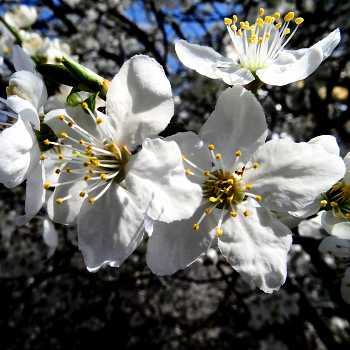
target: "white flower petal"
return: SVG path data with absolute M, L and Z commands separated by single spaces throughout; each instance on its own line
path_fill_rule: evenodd
M 324 237 L 325 233 L 325 231 L 322 226 L 321 221 L 321 215 L 317 215 L 316 217 L 311 219 L 302 221 L 298 226 L 298 231 L 300 235 L 300 236 L 307 237 L 311 237 L 315 239 L 320 239 Z
M 0 170 L 0 182 L 4 184 L 7 188 L 13 188 L 17 186 L 25 180 L 31 172 L 35 169 L 39 162 L 41 153 L 35 136 L 29 123 L 24 121 L 19 117 L 16 123 L 12 126 L 4 130 L 0 135 L 0 143 L 2 147 L 0 154 L 0 161 L 1 165 Z
M 217 66 L 225 67 L 229 66 L 234 63 L 232 60 L 225 57 L 220 54 L 210 47 L 202 46 L 195 44 L 190 44 L 184 40 L 176 41 L 175 50 L 180 61 L 187 67 L 195 70 L 199 73 L 213 79 L 217 79 L 221 77 L 221 76 L 217 74 Z
M 23 120 L 32 123 L 35 129 L 38 130 L 40 129 L 40 121 L 38 115 L 38 113 L 34 106 L 28 101 L 24 100 L 23 99 L 19 97 L 14 95 L 7 98 L 6 103 L 9 107 L 20 115 Z
M 253 75 L 250 71 L 250 70 L 239 65 L 233 62 L 230 66 L 226 67 L 217 67 L 214 71 L 217 76 L 221 77 L 224 82 L 229 85 L 245 85 L 251 82 L 255 79 Z
M 175 141 L 178 145 L 183 156 L 198 167 L 205 171 L 211 170 L 212 166 L 211 156 L 207 147 L 199 137 L 195 133 L 191 132 L 185 132 L 183 133 L 178 133 L 169 137 L 165 138 L 164 141 Z M 192 176 L 189 178 L 191 181 L 202 185 L 206 178 L 204 173 L 192 166 L 184 160 L 183 164 L 185 169 L 189 169 L 193 172 L 199 176 Z
M 54 253 L 58 245 L 58 234 L 52 222 L 48 219 L 44 219 L 43 222 L 43 237 L 45 244 L 49 247 L 49 251 L 47 257 L 48 258 L 50 258 Z
M 207 201 L 198 208 L 191 218 L 184 220 L 178 221 L 168 224 L 162 222 L 156 221 L 154 225 L 154 231 L 148 242 L 147 249 L 147 263 L 152 272 L 160 276 L 172 274 L 181 269 L 185 268 L 191 264 L 201 256 L 207 252 L 215 235 L 212 230 L 216 225 L 212 215 L 207 215 L 200 224 L 198 230 L 193 230 L 193 225 L 197 223 L 200 218 L 208 207 Z
M 349 221 L 347 218 L 339 219 L 338 216 L 334 215 L 333 212 L 334 211 L 327 211 L 322 214 L 322 225 L 325 230 L 330 234 L 333 234 L 333 230 L 336 224 L 345 223 Z
M 327 152 L 334 155 L 339 156 L 340 152 L 340 150 L 337 141 L 335 137 L 330 135 L 322 135 L 312 139 L 307 143 L 311 144 L 315 144 L 319 145 L 324 148 Z
M 45 191 L 43 187 L 44 182 L 45 172 L 43 164 L 39 163 L 38 164 L 35 169 L 28 175 L 27 180 L 26 187 L 25 210 L 26 214 L 24 216 L 16 217 L 15 221 L 16 225 L 21 226 L 28 222 L 37 214 L 44 204 L 45 200 Z
M 303 220 L 304 220 L 303 218 L 299 218 L 294 216 L 287 212 L 282 212 L 274 211 L 275 214 L 277 219 L 285 225 L 290 229 L 294 228 L 295 227 Z
M 256 74 L 257 74 L 260 79 L 267 84 L 281 86 L 304 79 L 314 72 L 323 60 L 323 49 L 319 46 L 313 46 L 307 50 L 303 56 L 295 62 L 284 65 L 279 65 L 274 62 L 267 68 L 257 70 Z
M 318 195 L 315 200 L 311 203 L 305 207 L 299 210 L 292 212 L 290 212 L 290 214 L 296 217 L 302 218 L 306 218 L 315 214 L 320 210 L 321 206 L 321 201 L 324 199 L 322 195 Z
M 332 234 L 332 235 L 342 239 L 346 239 L 350 240 L 350 222 L 342 222 L 337 224 L 333 227 Z M 350 255 L 350 250 L 349 252 L 349 257 Z
M 267 126 L 263 110 L 260 104 L 251 92 L 247 91 L 241 86 L 238 85 L 231 88 L 226 89 L 219 97 L 214 111 L 200 130 L 199 135 L 207 145 L 214 144 L 215 148 L 214 153 L 220 153 L 226 169 L 231 169 L 236 160 L 235 153 L 240 150 L 242 154 L 239 160 L 240 162 L 238 166 L 240 169 L 248 161 L 251 155 L 260 145 L 264 144 L 267 133 Z
M 34 61 L 31 59 L 19 45 L 14 45 L 12 49 L 13 53 L 13 62 L 15 69 L 17 72 L 23 70 L 28 71 L 34 74 L 36 74 Z
M 344 275 L 341 286 L 341 293 L 342 297 L 346 303 L 350 304 L 350 268 L 347 268 Z
M 244 215 L 240 214 L 234 217 L 228 214 L 224 219 L 222 227 L 223 233 L 218 242 L 220 250 L 232 267 L 236 270 L 248 281 L 252 281 L 261 289 L 267 293 L 271 293 L 275 290 L 278 290 L 285 280 L 287 273 L 287 254 L 290 248 L 292 241 L 291 232 L 287 227 L 276 219 L 275 215 L 265 208 L 258 208 L 242 204 L 240 205 L 249 211 L 249 216 L 245 217 Z
M 323 240 L 319 246 L 319 251 L 323 252 L 321 253 L 326 253 L 334 255 L 337 258 L 350 258 L 350 240 L 346 239 L 341 239 L 337 237 L 333 236 L 329 237 L 327 237 Z
M 200 186 L 191 182 L 187 177 L 184 171 L 180 150 L 175 142 L 171 141 L 167 142 L 159 139 L 152 140 L 146 139 L 143 144 L 140 152 L 132 157 L 125 167 L 126 176 L 125 181 L 127 189 L 135 196 L 138 207 L 149 215 L 153 219 L 168 222 L 189 218 L 200 204 L 202 196 L 202 191 Z
M 345 166 L 343 161 L 340 157 L 330 154 L 319 145 L 313 145 L 305 143 L 297 143 L 287 140 L 279 140 L 277 141 L 270 141 L 263 145 L 254 153 L 246 167 L 243 176 L 244 181 L 252 186 L 251 192 L 262 197 L 261 204 L 267 206 L 270 210 L 283 211 L 296 211 L 312 203 L 319 194 L 326 191 L 343 176 L 345 170 Z M 253 163 L 258 163 L 258 169 L 253 168 Z
M 325 38 L 320 41 L 311 47 L 317 46 L 321 47 L 323 51 L 323 60 L 324 60 L 329 57 L 335 48 L 339 43 L 341 38 L 341 36 L 339 28 L 338 28 L 332 32 Z
M 79 247 L 83 254 L 86 266 L 90 272 L 96 272 L 102 265 L 107 264 L 114 267 L 119 267 L 124 261 L 138 246 L 141 242 L 143 237 L 144 227 L 143 214 L 136 206 L 127 192 L 120 186 L 115 183 L 113 183 L 107 192 L 100 198 L 92 204 L 86 199 L 82 205 L 78 223 L 78 237 Z
M 141 144 L 148 137 L 153 138 L 166 127 L 173 115 L 174 107 L 172 96 L 171 87 L 162 67 L 155 60 L 145 56 L 139 55 L 131 58 L 130 60 L 126 61 L 112 81 L 108 91 L 106 99 L 108 120 L 116 134 L 115 137 L 116 142 L 119 147 L 124 146 L 131 148 Z

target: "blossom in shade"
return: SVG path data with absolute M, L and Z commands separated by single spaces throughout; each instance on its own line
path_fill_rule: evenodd
M 225 23 L 239 58 L 239 63 L 235 63 L 232 59 L 224 57 L 212 48 L 188 43 L 184 40 L 178 41 L 175 46 L 176 52 L 182 63 L 189 68 L 194 69 L 199 73 L 213 79 L 221 79 L 229 85 L 239 84 L 243 85 L 248 84 L 256 80 L 254 87 L 258 87 L 262 82 L 273 85 L 282 86 L 306 78 L 315 71 L 322 61 L 328 58 L 340 40 L 340 32 L 337 28 L 325 38 L 307 49 L 304 48 L 296 51 L 284 49 L 304 19 L 300 17 L 296 18 L 293 25 L 294 13 L 290 12 L 284 16 L 284 21 L 280 22 L 280 13 L 263 17 L 265 11 L 261 8 L 255 23 L 251 24 L 247 21 L 239 23 L 236 15 L 231 19 L 225 17 Z
M 147 262 L 153 272 L 159 275 L 171 274 L 186 267 L 207 251 L 213 239 L 217 235 L 219 249 L 231 265 L 246 279 L 255 283 L 260 289 L 270 293 L 284 283 L 286 275 L 286 258 L 292 241 L 290 229 L 278 220 L 272 211 L 282 211 L 296 210 L 312 202 L 316 196 L 345 174 L 344 163 L 340 157 L 330 154 L 320 146 L 304 143 L 297 144 L 288 140 L 282 140 L 265 142 L 267 131 L 265 117 L 261 106 L 253 95 L 239 85 L 226 90 L 220 95 L 215 110 L 200 130 L 199 136 L 190 132 L 177 134 L 167 139 L 177 141 L 183 155 L 186 172 L 192 181 L 201 185 L 203 198 L 202 203 L 191 218 L 174 224 L 155 223 L 153 233 L 148 242 Z M 332 168 L 332 174 L 328 177 L 322 176 Z
M 142 240 L 145 228 L 144 214 L 151 218 L 168 222 L 190 217 L 201 201 L 201 187 L 188 179 L 183 171 L 181 154 L 176 142 L 167 142 L 160 139 L 151 139 L 166 127 L 172 117 L 174 108 L 170 84 L 161 66 L 148 56 L 134 56 L 124 64 L 112 81 L 107 94 L 105 111 L 91 110 L 85 102 L 79 107 L 51 111 L 45 116 L 45 121 L 55 132 L 59 139 L 58 143 L 47 140 L 46 143 L 61 147 L 70 151 L 70 155 L 58 154 L 55 158 L 68 162 L 60 173 L 57 183 L 45 183 L 44 188 L 54 187 L 55 191 L 48 201 L 48 213 L 53 221 L 64 224 L 78 224 L 78 234 L 79 246 L 89 271 L 96 271 L 103 265 L 118 266 L 129 256 Z M 134 155 L 130 152 L 142 144 L 142 150 Z

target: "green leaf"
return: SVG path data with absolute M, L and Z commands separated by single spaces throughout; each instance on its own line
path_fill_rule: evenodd
M 94 113 L 95 109 L 96 101 L 97 97 L 99 94 L 99 92 L 93 94 L 87 98 L 84 102 L 87 103 L 89 109 Z M 89 113 L 84 107 L 83 109 L 85 113 L 89 114 Z
M 37 138 L 40 150 L 43 152 L 47 151 L 55 147 L 53 144 L 46 145 L 44 141 L 47 140 L 54 142 L 57 142 L 58 138 L 54 132 L 47 124 L 43 123 L 40 126 L 40 130 L 34 130 L 35 132 L 36 138 Z
M 60 84 L 63 84 L 74 87 L 78 86 L 81 82 L 75 78 L 64 65 L 42 64 L 36 66 L 36 70 L 41 74 L 47 78 L 56 82 Z
M 74 107 L 78 105 L 83 103 L 83 101 L 79 93 L 80 89 L 73 87 L 68 96 L 66 100 L 67 103 L 72 107 Z

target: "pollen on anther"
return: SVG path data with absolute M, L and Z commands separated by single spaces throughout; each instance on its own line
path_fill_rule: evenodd
M 102 118 L 98 118 L 96 121 L 96 125 L 97 123 L 98 125 L 102 123 L 103 119 L 102 121 Z
M 300 24 L 305 21 L 304 20 L 304 19 L 300 17 L 296 19 L 295 22 L 298 26 Z
M 62 171 L 60 169 L 56 169 L 55 172 L 57 174 L 58 174 Z
M 221 154 L 219 152 L 217 155 L 216 153 L 216 158 L 219 159 L 221 159 Z
M 259 196 L 256 196 L 256 200 L 259 202 L 261 202 L 261 198 L 262 200 L 261 196 L 257 195 Z
M 51 187 L 51 182 L 46 182 L 43 187 L 44 187 L 45 190 L 49 189 L 50 185 Z
M 182 161 L 186 160 L 185 159 L 185 156 L 183 154 L 182 156 Z
M 100 174 L 101 179 L 104 180 L 106 179 L 106 174 Z
M 65 133 L 61 133 L 61 136 L 64 138 L 68 137 L 67 136 L 67 134 Z
M 327 205 L 327 201 L 326 200 L 322 200 L 321 203 L 321 207 L 325 207 Z
M 193 229 L 198 230 L 199 229 L 199 225 L 198 224 L 194 224 Z
M 208 177 L 210 173 L 208 172 L 210 171 L 207 171 L 203 174 L 207 177 Z
M 245 217 L 249 216 L 249 212 L 247 210 L 243 213 Z
M 241 151 L 237 151 L 236 154 L 237 157 L 241 156 L 242 152 L 241 154 Z
M 44 142 L 45 145 L 49 145 L 50 143 L 48 139 L 47 138 Z
M 249 185 L 246 185 L 246 189 L 250 190 L 251 189 L 251 185 L 247 184 Z
M 85 192 L 80 192 L 79 195 L 80 197 L 84 197 L 85 196 Z
M 84 145 L 84 141 L 81 139 L 80 141 L 79 139 L 79 144 Z
M 63 115 L 60 115 L 59 118 L 62 122 L 65 118 Z
M 60 198 L 59 198 L 55 201 L 59 204 L 63 203 L 62 202 L 62 199 Z
M 89 201 L 92 205 L 95 199 L 94 197 L 93 197 L 89 199 Z
M 217 228 L 216 231 L 218 237 L 221 237 L 223 233 L 223 231 L 221 229 Z
M 276 13 L 272 16 L 276 19 L 274 20 L 278 20 L 280 18 L 280 14 L 278 13 Z
M 238 21 L 236 20 L 238 20 L 236 15 L 233 15 L 233 21 L 236 22 Z
M 70 127 L 73 127 L 73 122 L 70 121 L 66 124 Z
M 350 221 L 350 214 L 348 212 L 346 215 L 347 219 L 349 219 Z
M 64 155 L 60 154 L 59 156 L 58 154 L 58 157 L 60 160 L 64 158 Z
M 235 212 L 231 212 L 231 216 L 234 217 L 238 216 L 237 215 L 237 213 Z
M 338 205 L 338 203 L 336 202 L 332 202 L 330 203 L 332 207 L 337 207 Z
M 85 175 L 84 178 L 85 181 L 89 181 L 90 177 L 89 175 Z
M 210 150 L 214 150 L 214 145 L 209 145 L 208 148 Z
M 92 168 L 91 170 L 90 168 L 89 173 L 94 174 L 95 172 Z
M 337 214 L 336 212 L 336 214 L 340 220 L 343 218 L 342 214 L 338 212 Z
M 232 20 L 228 18 L 225 18 L 224 21 L 226 25 L 231 25 L 232 24 Z
M 227 182 L 229 185 L 233 185 L 234 182 L 233 179 L 228 179 Z
M 71 173 L 72 171 L 72 170 L 69 166 L 66 170 L 66 172 Z
M 88 108 L 88 104 L 85 102 L 83 102 L 82 105 L 83 108 L 86 109 Z
M 284 35 L 285 33 L 285 35 L 290 34 L 290 30 L 288 27 L 285 31 Z
M 233 198 L 234 197 L 228 197 L 226 198 L 227 202 L 230 202 L 228 203 L 232 202 Z
M 333 188 L 334 192 L 335 191 L 339 190 L 340 186 L 338 185 L 334 185 Z
M 257 169 L 259 165 L 258 163 L 254 163 L 253 166 L 254 169 Z
M 206 214 L 209 214 L 211 211 L 211 209 L 207 208 L 205 211 Z
M 279 24 L 278 22 L 275 26 L 276 30 L 277 29 L 281 28 L 282 24 L 281 21 Z
M 259 16 L 263 16 L 264 12 L 264 9 L 262 8 L 260 8 L 259 12 Z
M 191 173 L 190 169 L 187 169 L 186 171 L 186 175 L 190 175 Z
M 41 155 L 40 158 L 40 160 L 45 160 L 46 159 L 45 155 Z
M 289 12 L 284 18 L 285 21 L 288 22 L 292 20 L 293 20 L 294 16 L 294 13 L 293 12 Z

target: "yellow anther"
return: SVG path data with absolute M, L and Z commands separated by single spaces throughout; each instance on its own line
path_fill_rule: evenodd
M 256 21 L 256 23 L 260 24 L 258 25 L 263 25 L 264 21 L 260 18 L 259 17 Z
M 233 185 L 234 182 L 233 179 L 228 179 L 227 182 L 228 184 Z
M 85 148 L 88 150 L 92 150 L 93 146 L 89 145 Z
M 224 21 L 226 25 L 231 25 L 232 24 L 232 20 L 228 18 L 225 18 Z
M 59 118 L 62 122 L 65 118 L 63 115 L 60 115 Z
M 218 187 L 217 186 L 214 190 L 214 192 L 217 196 L 221 191 L 222 190 Z
M 83 102 L 82 105 L 83 108 L 86 109 L 88 108 L 88 104 L 85 102 Z
M 238 35 L 241 36 L 242 36 L 242 33 L 240 28 L 237 32 Z
M 268 32 L 267 34 L 266 32 L 265 37 L 266 40 L 270 38 L 270 34 Z
M 193 229 L 198 230 L 199 229 L 199 225 L 198 224 L 194 224 L 193 227 Z
M 51 182 L 46 182 L 43 187 L 44 187 L 45 190 L 49 189 L 51 185 Z
M 61 136 L 64 138 L 68 137 L 67 136 L 67 134 L 65 133 L 61 133 Z
M 248 42 L 250 44 L 254 43 L 254 41 L 251 37 L 250 39 L 249 37 Z
M 325 207 L 327 205 L 327 201 L 326 200 L 322 200 L 321 203 L 321 207 Z
M 343 180 L 342 179 L 341 183 L 344 188 L 346 186 L 346 182 Z
M 45 155 L 41 155 L 40 158 L 40 160 L 45 160 L 46 159 Z
M 207 208 L 205 211 L 206 214 L 209 214 L 211 211 L 211 209 Z
M 256 26 L 252 25 L 251 24 L 250 29 L 252 32 L 253 35 L 254 33 L 255 27 Z
M 58 157 L 61 161 L 64 157 L 64 155 L 60 154 L 59 156 L 58 154 Z
M 243 213 L 245 217 L 249 216 L 249 212 L 247 210 Z
M 231 25 L 231 29 L 235 31 L 237 30 L 237 27 L 235 25 Z
M 84 197 L 85 196 L 85 192 L 80 192 L 79 195 L 80 197 Z
M 89 201 L 92 205 L 94 201 L 95 200 L 93 196 L 92 198 L 89 198 Z
M 92 168 L 91 170 L 90 168 L 89 173 L 94 174 L 95 172 Z
M 281 22 L 275 25 L 276 30 L 277 29 L 281 28 L 282 24 Z
M 347 199 L 349 196 L 350 195 L 346 193 L 345 192 L 342 196 L 343 199 Z
M 251 185 L 247 184 L 249 185 L 246 185 L 246 189 L 250 190 L 251 189 Z
M 236 212 L 231 212 L 231 216 L 234 217 L 238 216 L 237 215 Z
M 79 141 L 79 144 L 84 145 L 84 142 L 81 138 Z
M 211 197 L 210 196 L 209 201 L 214 202 L 216 202 L 216 198 L 215 197 Z
M 245 23 L 246 22 L 240 22 L 240 26 L 244 29 L 245 25 L 246 27 Z
M 88 167 L 88 162 L 85 162 L 83 163 L 84 167 Z
M 261 202 L 261 196 L 257 195 L 259 196 L 256 196 L 256 200 L 259 202 Z
M 186 175 L 190 175 L 191 173 L 190 169 L 187 169 L 186 171 Z
M 304 19 L 300 17 L 296 19 L 295 22 L 298 26 L 300 24 L 305 21 L 304 20 Z
M 275 13 L 273 16 L 275 20 L 278 20 L 280 17 L 280 13 Z
M 290 34 L 290 30 L 291 29 L 287 28 L 284 33 L 286 35 Z
M 59 204 L 63 203 L 62 202 L 62 199 L 60 198 L 59 198 L 55 201 Z
M 231 203 L 229 202 L 232 202 L 233 198 L 234 197 L 227 197 L 226 201 L 227 199 L 227 202 Z
M 225 187 L 224 189 L 224 193 L 227 194 L 229 191 L 229 189 Z
M 44 142 L 45 145 L 49 145 L 50 143 L 48 139 L 47 138 Z
M 98 118 L 96 121 L 96 125 L 97 123 L 98 125 L 102 123 L 103 119 L 102 121 L 102 118 Z
M 221 237 L 223 233 L 223 231 L 221 229 L 217 228 L 216 231 L 218 237 Z
M 85 181 L 89 181 L 90 177 L 89 175 L 85 175 L 84 178 Z
M 333 188 L 334 192 L 335 191 L 339 190 L 340 186 L 338 185 L 334 185 Z
M 214 150 L 214 145 L 209 145 L 208 148 L 210 150 Z
M 216 153 L 216 158 L 219 159 L 221 159 L 221 154 L 219 152 L 217 155 Z
M 203 174 L 207 177 L 208 177 L 210 173 L 208 172 L 210 171 L 207 171 Z
M 100 174 L 101 179 L 104 180 L 106 179 L 106 174 Z
M 287 22 L 291 21 L 291 19 L 292 21 L 294 17 L 294 13 L 293 12 L 289 12 L 286 16 L 285 14 L 284 20 Z
M 263 38 L 261 37 L 258 39 L 258 43 L 261 44 L 262 44 Z
M 259 12 L 259 16 L 263 16 L 264 12 L 264 9 L 262 8 L 260 8 Z
M 253 166 L 254 169 L 257 169 L 259 165 L 257 164 L 259 163 L 254 163 Z
M 183 154 L 182 156 L 182 161 L 186 160 L 185 159 L 185 156 Z
M 56 174 L 60 174 L 61 170 L 60 169 L 56 169 L 55 172 Z
M 258 37 L 254 34 L 252 34 L 251 37 L 252 40 L 254 40 Z
M 332 202 L 330 203 L 332 207 L 337 207 L 338 205 L 338 203 L 336 202 Z
M 338 212 L 337 214 L 336 212 L 336 214 L 340 220 L 343 218 L 342 214 Z
M 236 154 L 237 158 L 238 157 L 242 155 L 241 151 L 237 151 Z
M 70 127 L 73 127 L 73 122 L 70 121 L 66 124 Z
M 272 22 L 272 18 L 270 16 L 266 16 L 265 19 L 265 23 L 271 24 L 270 23 Z
M 347 219 L 349 219 L 350 221 L 350 214 L 348 212 L 346 215 Z

